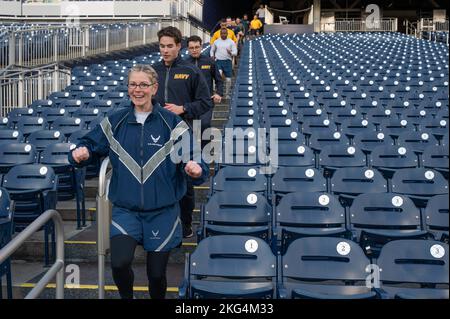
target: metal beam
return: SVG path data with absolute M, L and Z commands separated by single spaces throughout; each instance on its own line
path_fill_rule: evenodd
M 339 9 L 343 9 L 342 8 L 335 0 L 330 0 L 331 4 L 333 4 L 335 8 Z
M 362 1 L 359 0 L 355 0 L 348 8 L 348 9 L 352 9 L 358 4 Z

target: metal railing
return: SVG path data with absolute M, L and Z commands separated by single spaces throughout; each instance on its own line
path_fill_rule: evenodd
M 44 67 L 39 67 L 31 69 L 25 69 L 10 71 L 0 72 L 0 116 L 5 116 L 11 109 L 19 107 L 24 107 L 31 104 L 34 100 L 46 98 L 51 92 L 60 91 L 70 84 L 70 69 L 58 65 L 54 63 Z
M 85 24 L 77 27 L 63 26 L 34 27 L 30 29 L 20 30 L 9 30 L 0 42 L 0 69 L 13 65 L 25 67 L 32 67 L 52 63 L 87 57 L 92 55 L 144 45 L 157 41 L 157 32 L 166 25 L 191 24 L 186 18 L 155 18 L 137 22 L 126 22 L 119 24 Z M 185 28 L 184 36 L 190 36 L 189 28 Z M 206 30 L 202 30 L 204 38 L 210 35 Z M 196 25 L 192 27 L 199 29 Z
M 21 232 L 10 242 L 6 246 L 0 250 L 0 264 L 8 258 L 33 234 L 41 229 L 49 220 L 53 220 L 55 225 L 56 237 L 56 261 L 31 291 L 27 295 L 24 299 L 35 299 L 41 294 L 51 280 L 56 276 L 56 299 L 64 299 L 64 230 L 61 215 L 55 210 L 47 210 Z
M 386 18 L 373 21 L 369 23 L 364 19 L 337 19 L 333 22 L 321 24 L 321 31 L 324 32 L 374 32 L 372 31 L 381 32 L 396 32 L 398 29 L 398 18 Z
M 105 267 L 106 255 L 110 248 L 110 232 L 111 214 L 112 208 L 111 203 L 108 198 L 109 183 L 111 179 L 112 169 L 108 170 L 110 167 L 110 161 L 108 156 L 102 162 L 99 174 L 99 183 L 98 192 L 96 200 L 97 221 L 98 235 L 97 245 L 98 251 L 98 299 L 105 299 Z

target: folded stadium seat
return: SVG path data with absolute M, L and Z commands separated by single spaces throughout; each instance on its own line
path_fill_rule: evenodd
M 9 124 L 9 128 L 15 128 L 15 126 L 19 119 L 23 117 L 35 117 L 36 115 L 33 108 L 13 108 L 8 114 Z
M 51 129 L 60 131 L 63 135 L 67 137 L 69 136 L 74 132 L 85 128 L 85 123 L 82 119 L 74 117 L 63 117 L 56 119 L 52 124 Z
M 303 124 L 308 122 L 311 120 L 322 121 L 322 124 L 324 120 L 328 119 L 326 112 L 319 107 L 309 107 L 311 108 L 306 108 L 302 109 L 299 111 L 293 111 L 296 115 L 296 119 L 299 124 L 303 125 Z
M 31 105 L 27 106 L 30 108 L 34 108 L 32 109 L 36 110 L 34 111 L 39 113 L 43 111 L 38 109 L 44 108 L 48 108 L 53 106 L 53 101 L 49 99 L 47 100 L 39 99 L 41 100 L 34 100 Z
M 27 137 L 26 142 L 33 145 L 35 148 L 37 152 L 42 152 L 47 146 L 55 143 L 59 143 L 64 141 L 65 139 L 64 135 L 60 132 L 56 130 L 39 130 L 41 131 L 36 131 L 32 133 Z
M 298 239 L 291 243 L 285 255 L 281 256 L 278 266 L 279 278 L 278 287 L 278 297 L 284 299 L 288 298 L 327 299 L 365 299 L 378 297 L 376 292 L 366 286 L 366 280 L 367 274 L 366 267 L 371 263 L 357 244 L 347 239 L 330 237 L 308 237 Z
M 119 82 L 116 80 L 104 79 L 102 78 L 98 83 L 98 85 L 107 86 L 108 88 L 108 90 L 114 90 L 114 89 L 118 84 L 119 86 Z
M 366 166 L 366 157 L 362 150 L 353 146 L 348 146 L 344 144 L 340 145 L 328 145 L 323 147 L 318 157 L 318 167 L 324 169 L 324 177 L 332 177 L 335 170 L 341 167 L 362 167 Z
M 15 231 L 21 231 L 24 229 L 48 209 L 56 209 L 57 197 L 57 178 L 52 168 L 41 164 L 24 164 L 15 166 L 4 176 L 3 187 L 9 192 L 11 200 L 15 201 L 14 216 L 14 225 Z M 53 221 L 48 221 L 44 227 L 45 233 L 45 264 L 49 265 L 50 260 L 49 249 L 49 235 L 52 239 L 52 261 L 55 256 L 55 234 Z
M 344 145 L 349 146 L 350 144 L 349 139 L 345 135 L 338 132 L 334 132 L 328 131 L 330 132 L 319 132 L 312 135 L 309 139 L 309 147 L 315 151 L 315 152 L 320 153 L 321 149 L 325 146 L 330 145 Z
M 349 105 L 347 105 L 347 106 L 341 109 L 333 111 L 335 112 L 331 114 L 330 113 L 330 117 L 337 126 L 340 131 L 341 129 L 342 123 L 348 120 L 357 120 L 361 121 L 365 119 L 363 114 L 358 112 Z M 327 109 L 324 110 L 328 113 Z
M 62 117 L 69 116 L 65 109 L 63 108 L 59 108 L 53 107 L 51 108 L 47 108 L 43 109 L 40 115 L 47 123 L 48 127 L 50 127 L 55 119 Z
M 57 194 L 58 200 L 66 201 L 67 200 L 76 199 L 77 215 L 77 229 L 80 229 L 86 225 L 85 215 L 84 182 L 86 172 L 86 168 L 76 169 L 68 161 L 68 153 L 72 151 L 75 147 L 75 144 L 67 143 L 55 143 L 46 147 L 40 156 L 39 163 L 52 167 L 57 177 L 58 182 L 57 187 Z
M 11 143 L 19 143 L 23 142 L 24 139 L 23 136 L 20 131 L 11 129 L 0 129 L 0 144 Z
M 446 134 L 449 132 L 448 121 L 444 119 L 430 119 L 422 122 L 419 126 L 419 130 L 432 133 L 436 138 L 440 139 Z
M 394 141 L 382 132 L 366 132 L 361 134 L 354 137 L 353 140 L 353 144 L 357 147 L 361 149 L 364 153 L 369 154 L 372 152 L 375 147 L 383 145 L 387 146 L 390 145 L 390 146 L 394 145 Z
M 422 154 L 427 147 L 440 145 L 438 141 L 431 133 L 423 132 L 403 132 L 399 137 L 397 141 L 397 145 L 402 146 L 415 152 L 415 153 Z
M 410 123 L 413 124 L 415 129 L 417 130 L 420 124 L 424 121 L 426 121 L 432 118 L 433 118 L 432 114 L 423 108 L 413 108 L 415 109 L 410 109 L 404 112 L 400 115 L 400 118 L 403 119 L 407 120 L 409 124 Z
M 82 119 L 87 126 L 88 127 L 90 122 L 100 117 L 103 117 L 103 113 L 97 108 L 87 108 L 83 107 L 76 111 L 72 114 L 73 117 Z
M 121 103 L 122 102 L 128 98 L 127 94 L 122 92 L 108 92 L 103 95 L 103 100 L 109 100 L 112 102 L 113 106 L 119 106 Z
M 382 270 L 379 277 L 381 284 L 379 291 L 389 298 L 402 299 L 449 299 L 449 275 L 448 244 L 436 241 L 428 240 L 397 240 L 386 244 L 382 249 L 379 257 L 376 261 L 376 265 Z
M 271 180 L 272 204 L 273 205 L 277 205 L 280 198 L 286 194 L 294 192 L 327 192 L 327 184 L 325 179 L 320 171 L 312 167 L 279 167 L 276 171 Z
M 410 101 L 398 100 L 393 100 L 395 101 L 391 101 L 387 104 L 386 108 L 391 110 L 398 118 L 402 117 L 403 114 L 409 111 L 414 108 L 414 107 Z
M 65 110 L 65 114 L 69 116 L 72 116 L 73 113 L 79 109 L 84 106 L 84 104 L 81 100 L 73 99 L 63 100 L 59 105 L 59 108 Z
M 351 206 L 354 199 L 361 194 L 366 193 L 384 193 L 388 191 L 387 182 L 380 172 L 375 169 L 366 167 L 346 167 L 337 169 L 331 179 L 331 192 L 336 195 L 338 195 L 342 205 L 347 207 Z
M 2 147 L 0 149 L 0 173 L 7 173 L 10 169 L 16 165 L 23 164 L 29 164 L 37 162 L 37 153 L 34 146 L 30 144 L 24 143 L 14 143 L 8 143 L 2 144 Z
M 407 169 L 402 169 L 395 172 L 391 182 L 391 191 L 396 193 L 405 195 L 411 198 L 417 206 L 422 208 L 426 207 L 427 201 L 433 196 L 443 194 L 448 194 L 448 182 L 438 171 L 427 168 L 411 168 Z
M 425 238 L 429 237 L 429 233 L 421 228 L 421 215 L 420 210 L 416 207 L 411 199 L 406 196 L 393 193 L 364 193 L 355 198 L 349 210 L 349 229 L 353 234 L 353 238 L 360 243 L 361 247 L 365 250 L 366 254 L 372 256 L 377 256 L 381 247 L 386 243 L 392 240 L 408 238 Z
M 399 136 L 400 135 L 405 132 L 409 132 L 414 131 L 414 126 L 407 121 L 408 120 L 400 119 L 394 119 L 390 118 L 392 119 L 387 119 L 382 121 L 379 128 L 379 131 L 385 133 L 383 134 L 390 136 L 395 142 L 398 138 Z
M 448 122 L 449 120 L 449 114 L 448 107 L 447 109 L 443 109 L 438 112 L 435 116 L 436 119 L 440 120 L 444 120 Z
M 9 117 L 0 117 L 0 130 L 7 129 L 9 129 L 11 124 L 8 118 Z
M 113 109 L 113 104 L 111 100 L 93 100 L 86 104 L 87 109 L 88 108 L 94 108 L 98 109 L 102 114 L 106 114 L 111 110 Z
M 449 178 L 449 150 L 447 146 L 443 146 L 429 145 L 424 151 L 422 157 L 422 167 L 433 169 L 439 172 L 448 180 Z
M 66 92 L 70 93 L 70 98 L 72 99 L 76 99 L 76 96 L 84 91 L 84 86 L 80 85 L 69 85 L 63 90 Z
M 316 134 L 322 132 L 329 132 L 327 133 L 339 131 L 338 130 L 336 124 L 327 118 L 323 119 L 324 118 L 312 118 L 308 119 L 303 119 L 303 123 L 301 125 L 302 133 L 308 136 L 307 137 L 307 138 L 314 134 Z
M 14 203 L 10 199 L 8 191 L 4 188 L 0 188 L 0 250 L 10 242 L 12 238 L 13 231 Z M 2 288 L 2 277 L 6 275 L 6 279 L 7 295 L 8 299 L 12 299 L 12 287 L 11 266 L 11 262 L 9 257 L 8 259 L 1 263 L 0 264 L 0 285 Z M 0 289 L 0 300 L 3 299 L 2 293 L 4 289 Z
M 374 124 L 377 128 L 378 129 L 383 121 L 385 120 L 394 119 L 396 118 L 396 115 L 389 109 L 380 108 L 376 108 L 369 111 L 365 116 L 365 117 L 369 122 Z
M 99 99 L 96 92 L 84 91 L 76 94 L 74 98 L 79 100 L 82 102 L 83 106 L 86 105 L 93 100 Z
M 434 196 L 429 200 L 426 207 L 423 212 L 423 223 L 426 230 L 432 234 L 435 240 L 439 240 L 448 244 L 449 240 L 449 201 L 448 194 Z
M 100 115 L 90 121 L 89 122 L 87 125 L 88 130 L 92 130 L 93 129 L 98 125 L 99 125 L 104 118 L 103 114 L 101 115 Z
M 97 84 L 97 82 L 95 81 L 83 79 L 79 84 L 80 85 L 84 87 L 84 92 L 95 92 L 95 90 L 94 88 Z M 79 94 L 80 93 L 77 93 L 77 97 Z
M 71 98 L 71 94 L 68 92 L 53 92 L 48 96 L 48 100 L 51 100 L 53 103 L 53 107 L 59 107 L 60 103 L 64 102 L 63 101 Z
M 328 236 L 345 237 L 349 238 L 350 233 L 346 229 L 346 222 L 345 211 L 335 196 L 325 193 L 310 193 L 303 191 L 300 192 L 290 193 L 283 196 L 276 207 L 274 218 L 274 237 L 277 241 L 277 245 L 280 249 L 281 254 L 284 254 L 291 243 L 297 238 L 313 236 Z
M 352 104 L 354 109 L 355 109 L 359 112 L 357 113 L 361 113 L 364 115 L 368 114 L 371 110 L 377 109 L 381 107 L 381 103 L 377 100 L 367 98 L 363 98 L 365 99 L 357 100 Z M 354 102 L 352 100 L 350 103 Z
M 114 88 L 114 92 L 122 92 L 126 94 L 128 94 L 128 86 L 126 85 L 119 85 L 115 87 Z
M 342 123 L 340 129 L 344 135 L 345 134 L 349 139 L 353 139 L 356 136 L 362 134 L 366 132 L 375 132 L 376 130 L 376 126 L 372 123 L 365 119 L 362 120 L 358 119 L 351 119 Z
M 232 235 L 217 236 L 207 237 L 200 242 L 193 253 L 186 256 L 184 278 L 179 289 L 179 298 L 184 299 L 240 298 L 265 299 L 271 299 L 276 297 L 277 261 L 268 244 L 258 237 Z
M 306 145 L 290 143 L 278 145 L 278 153 L 277 164 L 272 161 L 272 165 L 278 166 L 305 167 L 315 167 L 315 156 L 313 150 L 306 146 Z
M 225 191 L 215 193 L 209 198 L 207 203 L 201 208 L 201 214 L 200 227 L 198 233 L 199 241 L 206 237 L 218 235 L 242 235 L 258 237 L 271 244 L 272 209 L 267 200 L 262 194 L 258 193 L 246 192 Z
M 417 156 L 412 149 L 407 148 L 403 146 L 378 146 L 374 148 L 370 155 L 370 166 L 378 169 L 383 175 L 387 179 L 391 179 L 394 173 L 400 169 L 407 168 L 412 168 L 419 167 L 418 157 Z
M 260 169 L 259 167 L 241 166 L 227 166 L 218 170 L 215 176 L 211 178 L 211 194 L 220 191 L 238 191 L 253 192 L 266 193 L 268 188 L 268 183 L 267 178 Z
M 28 116 L 22 116 L 18 118 L 16 125 L 17 130 L 18 130 L 26 137 L 32 133 L 36 131 L 42 130 L 46 129 L 47 125 L 47 124 L 44 118 L 40 117 Z

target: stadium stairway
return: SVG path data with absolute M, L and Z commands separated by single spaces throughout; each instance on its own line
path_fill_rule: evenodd
M 65 299 L 96 299 L 98 295 L 97 232 L 95 200 L 98 187 L 98 178 L 86 180 L 85 188 L 86 204 L 86 227 L 80 230 L 76 230 L 76 206 L 75 201 L 58 202 L 57 209 L 63 218 L 65 233 L 65 257 L 66 277 Z M 44 268 L 44 244 L 43 231 L 33 235 L 12 257 L 13 299 L 23 299 L 49 268 Z M 196 206 L 193 216 L 193 222 L 194 238 L 184 239 L 181 247 L 174 249 L 169 260 L 167 272 L 168 288 L 166 298 L 178 298 L 178 286 L 183 278 L 185 254 L 193 251 L 197 245 L 196 230 L 199 223 L 200 208 L 201 204 L 206 203 L 209 190 L 209 180 L 202 185 L 195 188 Z M 133 268 L 135 275 L 134 289 L 136 298 L 149 298 L 147 285 L 146 264 L 146 256 L 141 246 L 137 246 Z M 213 113 L 212 126 L 222 130 L 225 123 L 228 119 L 229 100 L 223 100 L 221 104 L 216 105 Z M 112 277 L 111 268 L 109 262 L 109 256 L 106 258 L 105 298 L 120 298 Z M 41 299 L 53 299 L 55 295 L 55 280 L 54 278 L 41 295 Z M 79 285 L 68 285 L 74 283 L 71 278 L 79 268 L 80 280 Z M 211 173 L 213 173 L 213 164 L 211 164 Z M 3 280 L 3 285 L 7 284 Z

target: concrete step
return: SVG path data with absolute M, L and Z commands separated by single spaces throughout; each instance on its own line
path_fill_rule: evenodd
M 96 263 L 65 263 L 65 281 L 67 280 L 64 293 L 66 299 L 98 299 L 98 267 Z M 38 263 L 28 263 L 13 261 L 12 265 L 13 295 L 13 299 L 22 299 L 26 296 L 45 273 L 48 270 Z M 177 298 L 178 294 L 178 288 L 182 281 L 184 274 L 184 264 L 169 264 L 167 270 L 167 287 L 166 298 L 171 299 Z M 146 264 L 140 263 L 133 263 L 134 281 L 134 294 L 136 299 L 149 299 L 147 274 L 146 273 Z M 116 299 L 120 298 L 119 294 L 112 277 L 111 267 L 109 263 L 105 266 L 105 299 Z M 55 299 L 55 279 L 53 279 L 41 295 L 39 299 Z M 73 281 L 74 269 L 79 270 L 79 285 L 73 285 Z
M 97 241 L 97 226 L 94 224 L 80 231 L 76 229 L 76 223 L 72 222 L 64 222 L 65 234 L 65 259 L 66 263 L 94 263 L 98 260 Z M 28 240 L 13 254 L 12 259 L 16 261 L 21 260 L 27 262 L 44 262 L 44 241 L 43 230 L 34 235 Z M 174 249 L 169 259 L 169 264 L 180 264 L 184 263 L 184 257 L 186 253 L 191 253 L 197 245 L 197 238 L 196 233 L 199 223 L 195 220 L 193 223 L 194 237 L 183 240 L 181 247 Z M 146 263 L 146 254 L 142 246 L 138 246 L 135 253 L 135 263 Z M 105 260 L 109 261 L 109 254 Z

